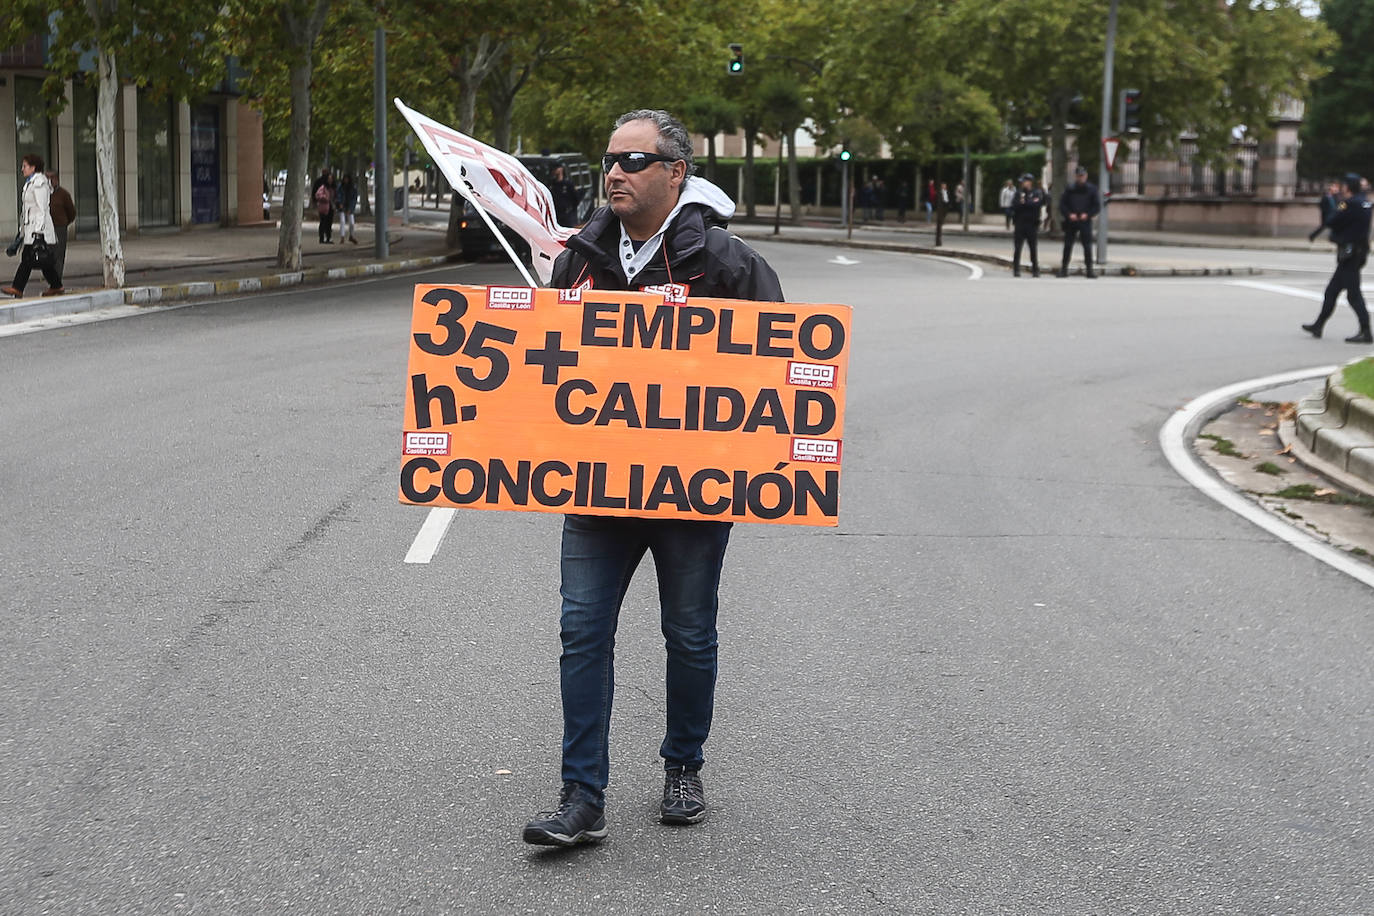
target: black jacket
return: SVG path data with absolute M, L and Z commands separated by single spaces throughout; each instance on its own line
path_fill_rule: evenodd
M 1041 217 L 1041 211 L 1045 204 L 1044 192 L 1035 188 L 1028 190 L 1018 188 L 1013 198 L 1011 207 L 1014 222 L 1017 226 L 1030 229 L 1038 228 Z
M 1099 213 L 1100 207 L 1098 190 L 1096 186 L 1090 182 L 1086 182 L 1080 187 L 1075 183 L 1070 185 L 1063 193 L 1060 199 L 1059 208 L 1062 215 L 1066 217 L 1071 213 L 1086 214 L 1090 217 L 1094 217 Z
M 1335 208 L 1326 218 L 1325 226 L 1331 229 L 1331 240 L 1337 244 L 1350 243 L 1367 246 L 1371 227 L 1371 204 L 1362 193 L 1357 193 L 1338 203 Z
M 688 287 L 688 295 L 698 297 L 745 299 L 773 302 L 785 301 L 778 277 L 764 259 L 740 239 L 730 234 L 715 211 L 703 204 L 688 204 L 681 210 L 665 234 L 659 253 L 635 278 L 633 289 L 676 282 Z M 588 281 L 594 289 L 625 290 L 632 288 L 614 255 L 620 243 L 620 222 L 608 206 L 594 211 L 582 231 L 568 240 L 552 271 L 552 288 L 575 288 Z

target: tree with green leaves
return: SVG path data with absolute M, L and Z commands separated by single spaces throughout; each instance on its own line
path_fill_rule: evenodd
M 720 95 L 697 94 L 682 102 L 680 114 L 689 130 L 707 137 L 707 161 L 705 169 L 705 177 L 712 182 L 716 181 L 717 163 L 716 135 L 736 131 L 740 116 L 739 106 Z
M 768 132 L 778 140 L 778 180 L 781 181 L 784 149 L 788 155 L 788 175 L 789 201 L 793 221 L 800 220 L 800 199 L 794 134 L 804 120 L 807 106 L 799 81 L 788 72 L 778 71 L 768 75 L 760 85 L 758 93 L 760 108 L 769 124 Z M 775 235 L 780 231 L 781 207 L 781 194 L 775 206 Z
M 1000 134 L 1001 116 L 986 90 L 970 82 L 964 75 L 959 57 L 949 53 L 951 24 L 937 0 L 868 0 L 849 0 L 844 10 L 851 27 L 832 36 L 826 50 L 825 84 L 834 111 L 862 114 L 862 120 L 872 124 L 898 155 L 921 160 L 936 157 L 936 186 L 943 180 L 943 158 L 937 155 L 970 146 L 977 149 L 994 141 Z M 936 245 L 942 245 L 945 205 L 940 198 L 936 216 Z M 847 115 L 841 123 L 853 134 L 854 115 Z
M 316 45 L 329 12 L 331 0 L 228 0 L 226 7 L 231 46 L 251 73 L 248 84 L 252 92 L 265 98 L 285 85 L 289 90 L 287 175 L 281 224 L 278 237 L 277 265 L 287 269 L 299 269 L 301 262 L 300 239 L 303 215 L 302 205 L 309 176 L 309 153 L 312 111 L 311 83 L 316 61 Z
M 1374 34 L 1374 6 L 1365 0 L 1322 0 L 1320 19 L 1337 37 L 1340 46 L 1328 57 L 1330 72 L 1312 85 L 1312 94 L 1301 131 L 1302 145 L 1299 160 L 1300 171 L 1307 178 L 1329 177 L 1352 171 L 1374 171 L 1371 155 L 1374 145 L 1374 56 L 1368 51 L 1369 37 Z
M 116 115 L 119 87 L 126 79 L 160 97 L 189 98 L 223 79 L 223 53 L 218 41 L 219 7 L 207 0 L 10 0 L 6 17 L 0 18 L 0 48 L 13 46 L 31 34 L 51 35 L 45 95 L 55 112 L 66 106 L 65 83 L 79 75 L 86 55 L 94 55 L 97 92 L 96 127 L 96 175 L 103 278 L 106 288 L 122 287 L 125 275 L 118 204 Z
M 1198 159 L 1218 164 L 1228 156 L 1233 129 L 1243 124 L 1251 135 L 1261 138 L 1272 132 L 1271 115 L 1284 97 L 1303 97 L 1308 81 L 1322 72 L 1320 57 L 1331 41 L 1328 31 L 1319 22 L 1303 15 L 1300 0 L 1240 0 L 1230 3 L 1177 3 L 1172 0 L 1142 0 L 1120 5 L 1116 35 L 1114 85 L 1140 88 L 1146 110 L 1141 138 L 1153 147 L 1171 149 L 1185 132 L 1196 139 Z M 1055 189 L 1068 186 L 1067 136 L 1076 104 L 1079 156 L 1084 163 L 1097 161 L 1107 12 L 1099 0 L 956 0 L 948 9 L 948 53 L 966 63 L 969 78 L 996 101 L 1010 123 L 1021 129 L 1049 129 Z

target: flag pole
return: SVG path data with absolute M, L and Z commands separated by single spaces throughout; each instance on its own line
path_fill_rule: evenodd
M 539 287 L 538 283 L 532 278 L 504 235 L 497 227 L 486 210 L 475 197 L 469 197 L 463 193 L 464 199 L 468 201 L 483 219 L 530 287 Z M 471 192 L 471 186 L 465 179 L 461 179 L 461 184 L 454 187 L 465 187 Z

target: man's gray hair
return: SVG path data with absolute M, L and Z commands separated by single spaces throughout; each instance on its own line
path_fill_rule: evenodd
M 655 123 L 659 136 L 656 146 L 656 153 L 682 160 L 686 165 L 686 176 L 689 177 L 695 173 L 693 146 L 689 132 L 683 124 L 666 111 L 651 109 L 640 109 L 625 113 L 616 120 L 614 127 L 616 130 L 630 121 L 645 120 Z M 672 162 L 663 163 L 665 168 L 671 168 Z

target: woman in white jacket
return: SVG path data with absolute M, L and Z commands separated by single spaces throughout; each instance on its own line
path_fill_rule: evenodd
M 56 231 L 50 215 L 51 186 L 44 173 L 44 163 L 41 156 L 31 153 L 23 156 L 21 170 L 26 179 L 22 193 L 22 206 L 18 241 L 22 246 L 20 264 L 11 286 L 3 288 L 3 292 L 16 298 L 21 297 L 33 268 L 38 266 L 49 286 L 42 295 L 60 295 L 64 290 L 55 268 L 53 247 L 56 243 Z M 42 257 L 34 249 L 34 243 L 40 239 L 47 248 L 46 255 Z

